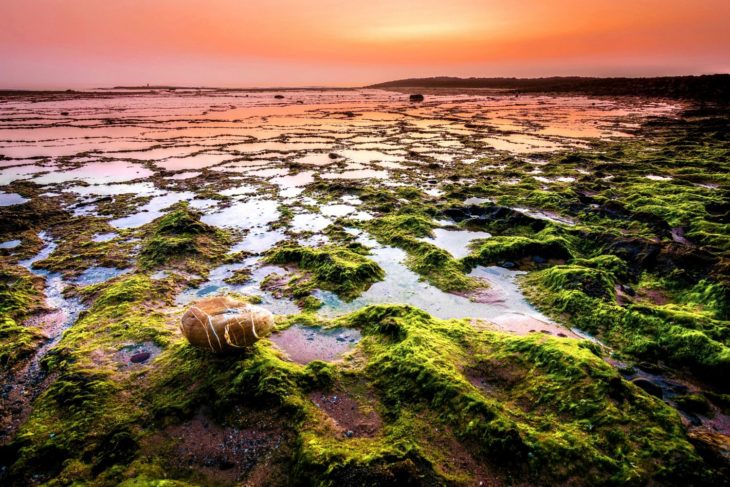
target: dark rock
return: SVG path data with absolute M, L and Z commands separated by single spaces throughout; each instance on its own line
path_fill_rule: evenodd
M 641 378 L 637 378 L 632 380 L 635 385 L 642 389 L 646 392 L 652 395 L 661 399 L 663 397 L 663 393 L 661 387 L 653 382 L 647 379 Z
M 278 94 L 273 97 L 276 99 L 283 99 L 284 97 L 285 96 L 281 95 Z
M 625 284 L 619 284 L 619 289 L 624 293 L 629 296 L 635 296 L 636 294 L 635 290 L 629 285 Z
M 340 157 L 338 154 L 333 153 L 329 153 L 328 156 L 331 159 L 336 159 Z
M 130 362 L 135 363 L 142 363 L 146 361 L 150 358 L 151 354 L 148 352 L 140 352 L 135 354 L 130 357 Z
M 424 96 L 421 94 L 411 94 L 409 97 L 409 101 L 414 102 L 420 102 L 424 101 Z

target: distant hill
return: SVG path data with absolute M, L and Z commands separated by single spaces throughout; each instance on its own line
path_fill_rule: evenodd
M 474 78 L 440 77 L 403 79 L 372 85 L 368 88 L 440 88 L 463 89 L 500 89 L 523 93 L 574 93 L 604 96 L 637 95 L 724 102 L 730 101 L 730 74 L 716 74 L 715 75 L 638 78 L 549 77 L 545 78 Z

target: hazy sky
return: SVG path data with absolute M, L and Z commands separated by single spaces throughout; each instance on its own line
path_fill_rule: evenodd
M 231 86 L 356 85 L 405 77 L 444 75 L 469 76 L 634 75 L 638 76 L 730 72 L 730 0 L 265 0 L 0 0 L 0 87 L 53 88 L 109 86 L 127 84 L 159 84 Z

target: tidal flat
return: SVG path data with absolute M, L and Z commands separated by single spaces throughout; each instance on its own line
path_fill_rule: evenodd
M 266 91 L 140 88 L 73 92 L 24 92 L 0 94 L 0 481 L 4 485 L 184 486 L 213 485 L 728 485 L 730 466 L 730 113 L 727 107 L 658 98 L 489 93 L 430 89 L 422 102 L 411 102 L 407 93 L 375 89 Z M 273 311 L 276 331 L 239 354 L 215 354 L 192 347 L 180 332 L 180 318 L 195 299 L 226 294 Z

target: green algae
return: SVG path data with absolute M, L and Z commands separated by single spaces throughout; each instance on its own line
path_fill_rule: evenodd
M 534 237 L 510 236 L 500 236 L 487 239 L 477 244 L 471 255 L 465 259 L 470 265 L 492 265 L 507 262 L 516 263 L 523 260 L 537 256 L 546 261 L 551 259 L 560 260 L 566 260 L 572 257 L 569 245 L 565 238 L 548 234 L 538 234 Z
M 572 326 L 596 335 L 608 344 L 637 359 L 653 362 L 664 361 L 676 367 L 688 367 L 705 378 L 720 382 L 730 370 L 730 350 L 726 322 L 710 319 L 701 314 L 678 310 L 671 307 L 634 303 L 619 305 L 615 300 L 612 285 L 615 281 L 608 272 L 574 265 L 558 266 L 531 274 L 525 280 L 527 295 L 546 312 L 557 317 L 566 317 Z
M 297 282 L 290 283 L 296 290 L 294 294 L 298 297 L 304 297 L 311 289 L 318 288 L 335 292 L 341 299 L 352 300 L 358 296 L 375 282 L 382 280 L 384 272 L 378 265 L 366 256 L 366 249 L 360 246 L 354 245 L 349 248 L 332 246 L 317 248 L 283 245 L 273 249 L 267 253 L 266 261 L 275 264 L 294 264 L 299 268 L 308 272 L 310 276 L 297 278 Z
M 42 333 L 37 328 L 22 324 L 26 319 L 43 308 L 44 299 L 39 279 L 32 277 L 29 272 L 24 269 L 0 262 L 0 365 L 5 369 L 10 369 L 19 361 L 32 353 L 43 338 Z
M 149 224 L 148 236 L 143 242 L 139 260 L 140 265 L 146 269 L 152 269 L 170 265 L 182 265 L 192 269 L 199 269 L 212 262 L 219 261 L 222 255 L 227 251 L 231 241 L 230 236 L 225 232 L 200 221 L 200 214 L 190 209 L 186 203 L 179 203 L 174 210 L 166 214 Z

